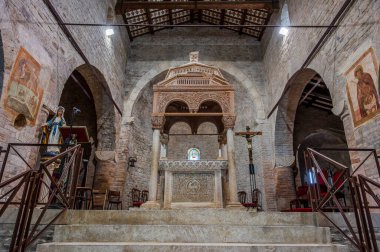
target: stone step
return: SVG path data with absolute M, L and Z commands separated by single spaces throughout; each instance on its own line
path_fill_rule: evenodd
M 319 252 L 347 252 L 347 247 L 341 245 L 321 244 L 261 244 L 239 243 L 140 243 L 136 242 L 102 243 L 97 243 L 93 242 L 89 243 L 72 243 L 50 243 L 38 245 L 37 252 L 68 252 L 66 251 L 75 252 L 102 252 L 106 251 L 119 252 L 149 252 L 153 251 L 158 252 L 269 252 Z
M 331 241 L 329 228 L 308 226 L 260 226 L 214 225 L 69 225 L 65 226 L 56 226 L 54 236 L 54 242 L 168 242 L 191 243 L 281 243 L 294 244 L 300 243 L 312 244 L 310 243 L 323 244 L 327 244 Z
M 280 225 L 284 226 L 299 225 L 315 225 L 317 216 L 313 213 L 291 213 L 269 212 L 250 212 L 246 210 L 209 209 L 195 209 L 193 210 L 140 210 L 118 211 L 68 211 L 65 215 L 62 221 L 68 224 L 151 224 L 183 225 L 188 224 L 222 224 L 241 225 L 270 226 Z

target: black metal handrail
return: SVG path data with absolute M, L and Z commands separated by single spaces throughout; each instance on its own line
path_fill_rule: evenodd
M 29 169 L 3 182 L 0 181 L 0 190 L 7 189 L 7 191 L 0 196 L 0 201 L 8 197 L 4 202 L 0 202 L 0 217 L 11 204 L 15 204 L 19 206 L 15 225 L 9 251 L 15 252 L 24 251 L 69 208 L 73 208 L 74 204 L 76 188 L 83 155 L 83 151 L 81 145 L 71 146 L 61 153 L 42 162 L 40 161 L 35 165 L 28 164 L 23 156 L 15 148 L 15 146 L 49 146 L 38 144 L 9 144 L 6 152 L 1 171 L 2 175 L 6 166 L 10 151 L 13 150 Z M 32 228 L 32 219 L 34 214 L 34 210 L 39 202 L 42 192 L 42 188 L 46 188 L 48 198 L 43 205 L 42 210 L 37 216 L 36 220 Z M 54 203 L 55 207 L 59 206 L 59 211 L 41 230 L 37 231 L 47 211 Z M 60 178 L 53 178 L 48 168 L 52 163 L 60 163 L 63 172 Z M 17 194 L 22 198 L 18 202 L 13 202 Z
M 374 227 L 371 216 L 371 209 L 380 209 L 380 199 L 371 186 L 380 191 L 380 183 L 359 173 L 360 169 L 362 169 L 367 161 L 372 157 L 374 158 L 374 164 L 377 170 L 377 174 L 380 178 L 380 172 L 379 157 L 375 149 L 351 148 L 344 149 L 326 148 L 308 148 L 304 153 L 306 169 L 310 178 L 308 183 L 310 191 L 309 197 L 313 210 L 320 213 L 361 252 L 378 251 Z M 344 151 L 369 152 L 356 168 L 351 171 L 350 168 L 317 151 L 333 151 L 342 152 Z M 318 157 L 342 172 L 334 183 L 329 183 L 318 160 Z M 340 213 L 351 235 L 351 237 L 344 232 L 325 212 L 333 210 L 338 210 Z M 343 207 L 336 194 L 347 184 L 351 195 L 351 200 L 352 206 L 348 206 Z M 358 233 L 356 233 L 346 214 L 347 209 L 354 212 L 356 225 Z M 318 177 L 323 181 L 323 185 L 328 189 L 325 195 L 321 195 L 319 182 L 316 181 Z M 368 195 L 375 201 L 376 205 L 370 205 Z

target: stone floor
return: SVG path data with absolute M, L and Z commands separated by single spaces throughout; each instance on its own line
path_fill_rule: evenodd
M 36 242 L 41 245 L 36 244 L 27 250 L 40 252 L 51 251 L 190 251 L 311 251 L 358 251 L 349 244 L 348 240 L 335 229 L 329 229 L 316 213 L 300 213 L 254 212 L 220 209 L 196 209 L 192 210 L 140 210 L 118 211 L 69 211 Z M 15 212 L 6 212 L 0 219 L 0 252 L 7 251 L 9 247 Z M 55 211 L 50 211 L 49 215 L 53 216 Z

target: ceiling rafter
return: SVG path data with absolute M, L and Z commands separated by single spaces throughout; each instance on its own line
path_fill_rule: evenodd
M 193 23 L 196 21 L 213 25 L 217 27 L 223 28 L 254 37 L 259 41 L 263 35 L 265 28 L 259 27 L 248 27 L 245 25 L 262 25 L 268 23 L 273 11 L 271 8 L 265 9 L 224 9 L 220 8 L 208 9 L 198 8 L 203 4 L 213 4 L 221 2 L 231 4 L 239 3 L 240 0 L 236 1 L 224 0 L 218 0 L 216 1 L 197 1 L 197 8 L 191 9 L 175 9 L 171 8 L 167 9 L 147 8 L 144 3 L 153 4 L 158 2 L 142 1 L 139 9 L 128 10 L 123 16 L 124 23 L 133 25 L 127 28 L 128 34 L 131 39 L 147 34 L 153 34 L 157 31 L 169 28 L 167 27 L 156 27 L 153 25 L 168 25 L 172 28 L 180 24 Z M 278 2 L 278 0 L 265 0 L 261 1 L 255 0 L 250 0 L 246 2 L 258 4 L 260 2 L 266 4 L 274 2 Z M 164 0 L 158 3 L 169 4 L 181 4 L 185 1 L 175 2 L 172 0 Z M 134 3 L 134 1 L 130 2 L 119 0 L 118 4 L 124 4 Z M 193 4 L 194 1 L 184 2 Z M 236 27 L 228 27 L 229 24 Z M 138 24 L 143 26 L 132 26 Z M 240 24 L 245 27 L 239 27 Z
M 128 26 L 126 26 L 127 31 L 129 39 L 130 39 L 130 42 L 134 41 L 133 40 L 133 38 L 130 27 Z M 127 24 L 128 24 L 128 20 L 126 16 L 126 14 L 124 14 L 122 15 L 124 23 Z
M 244 25 L 245 23 L 248 10 L 246 8 L 243 13 L 240 21 L 240 25 Z M 243 34 L 243 27 L 240 27 L 239 30 L 239 34 Z
M 145 9 L 146 17 L 149 25 L 153 24 L 151 14 L 150 9 Z M 154 30 L 152 26 L 149 26 L 149 32 L 152 34 L 154 34 Z
M 192 9 L 196 10 L 209 9 L 279 9 L 279 0 L 261 0 L 239 1 L 162 1 L 158 2 L 154 1 L 139 1 L 119 0 L 115 6 L 115 10 L 116 14 L 122 14 L 126 12 L 131 10 L 142 9 L 185 9 L 189 10 Z

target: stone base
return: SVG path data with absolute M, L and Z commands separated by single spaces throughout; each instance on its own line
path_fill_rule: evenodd
M 231 209 L 235 209 L 240 210 L 244 209 L 244 206 L 239 202 L 229 202 L 226 204 L 226 208 Z
M 151 209 L 156 210 L 161 208 L 161 206 L 159 202 L 157 201 L 148 201 L 140 206 L 142 207 L 140 208 L 147 209 Z

